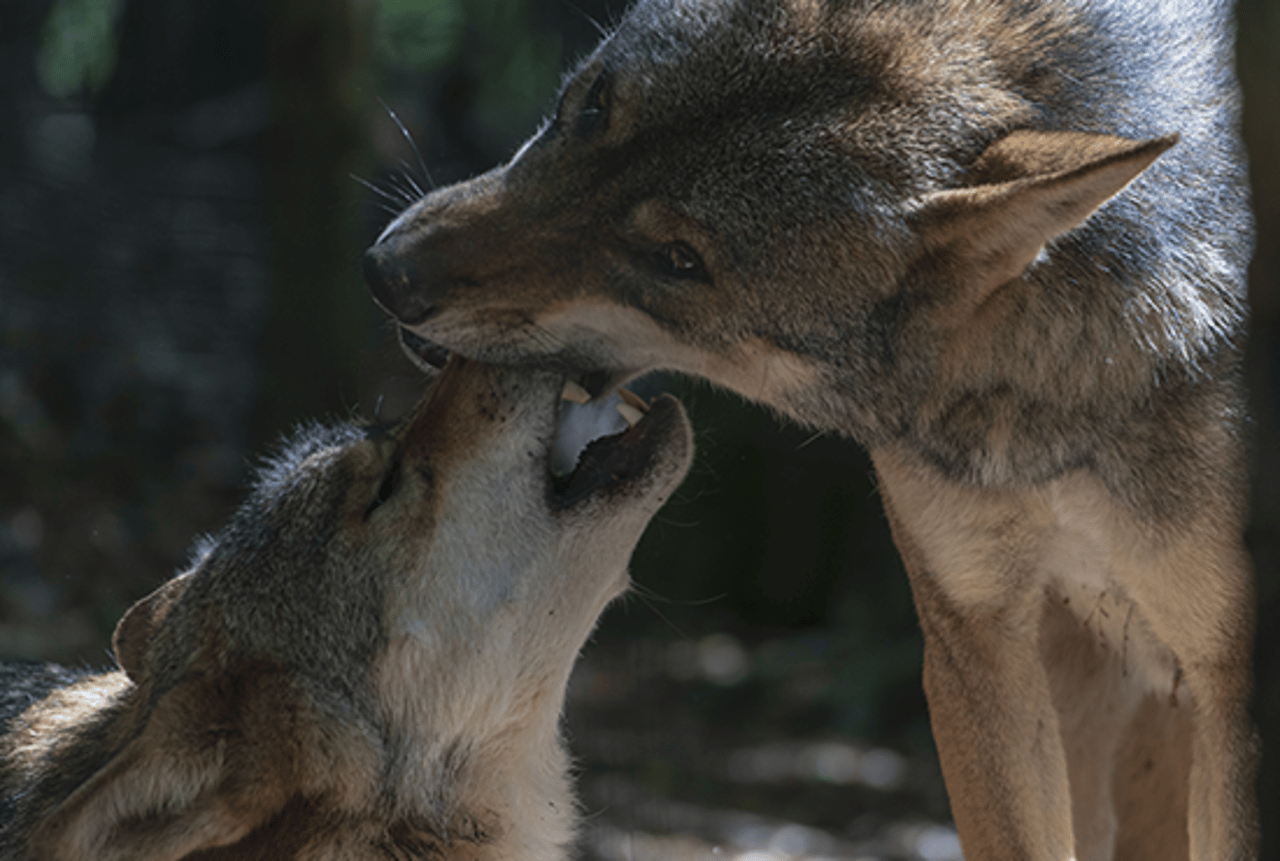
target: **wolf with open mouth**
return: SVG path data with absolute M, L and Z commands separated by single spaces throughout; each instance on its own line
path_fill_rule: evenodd
M 311 430 L 285 449 L 225 531 L 203 543 L 191 568 L 127 611 L 112 642 L 121 670 L 98 675 L 47 666 L 0 666 L 0 857 L 17 861 L 143 861 L 147 859 L 432 859 L 436 861 L 556 861 L 569 857 L 576 815 L 557 721 L 574 659 L 606 604 L 626 589 L 628 557 L 652 516 L 684 477 L 692 457 L 692 433 L 680 403 L 663 395 L 627 431 L 592 443 L 573 472 L 553 477 L 549 462 L 564 380 L 557 374 L 498 368 L 457 358 L 437 376 L 413 414 L 393 427 Z
M 1246 490 L 1240 369 L 1251 232 L 1226 0 L 640 0 L 564 85 L 556 113 L 508 163 L 478 178 L 430 193 L 395 219 L 365 258 L 367 284 L 421 354 L 442 351 L 569 374 L 594 397 L 649 369 L 670 369 L 707 379 L 812 427 L 847 436 L 867 447 L 918 609 L 925 640 L 924 678 L 936 743 L 968 859 L 1250 858 L 1256 852 L 1255 741 L 1247 712 L 1253 618 L 1252 567 L 1243 543 Z

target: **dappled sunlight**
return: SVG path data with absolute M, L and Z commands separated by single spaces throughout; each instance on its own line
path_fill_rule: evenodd
M 805 732 L 780 716 L 814 707 L 812 691 L 778 670 L 777 655 L 804 652 L 813 644 L 797 635 L 754 644 L 725 631 L 663 640 L 602 641 L 588 648 L 572 681 L 568 714 L 569 743 L 580 768 L 578 780 L 586 818 L 581 846 L 588 861 L 630 861 L 700 859 L 719 861 L 854 861 L 954 861 L 961 858 L 958 839 L 947 817 L 940 777 L 933 756 L 843 735 L 827 722 L 811 720 Z
M 805 779 L 844 784 L 862 784 L 873 789 L 888 790 L 901 789 L 906 782 L 908 765 L 904 757 L 886 748 L 868 748 L 850 743 L 829 741 L 812 743 L 777 743 L 736 750 L 729 756 L 728 769 L 730 779 L 744 783 L 781 782 L 791 779 Z
M 667 673 L 676 680 L 691 681 L 701 678 L 718 685 L 731 686 L 744 680 L 748 674 L 750 658 L 745 648 L 737 638 L 725 633 L 712 633 L 695 642 L 680 640 L 672 643 L 666 648 L 665 660 Z
M 962 857 L 957 834 L 951 826 L 925 822 L 894 823 L 873 838 L 855 841 L 809 826 L 741 813 L 701 808 L 691 805 L 665 805 L 671 822 L 683 824 L 682 828 L 619 827 L 599 820 L 590 822 L 585 831 L 584 848 L 598 861 L 644 861 L 662 859 L 704 859 L 718 861 L 872 861 L 876 859 L 902 859 L 906 861 L 959 861 Z

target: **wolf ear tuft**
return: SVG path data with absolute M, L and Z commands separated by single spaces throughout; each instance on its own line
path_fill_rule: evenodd
M 58 803 L 30 835 L 33 858 L 90 859 L 97 861 L 164 861 L 236 843 L 279 814 L 294 793 L 318 797 L 347 781 L 366 785 L 373 770 L 336 772 L 331 763 L 348 761 L 333 756 L 318 763 L 307 758 L 325 742 L 345 751 L 352 746 L 330 727 L 320 725 L 310 710 L 309 694 L 293 675 L 272 665 L 246 665 L 237 673 L 212 673 L 198 669 L 161 691 L 134 688 L 108 738 L 123 739 L 96 772 Z M 298 782 L 305 775 L 319 775 L 311 784 Z
M 89 779 L 58 805 L 37 827 L 30 838 L 35 858 L 93 858 L 102 861 L 159 861 L 179 858 L 200 850 L 228 845 L 242 838 L 282 806 L 274 796 L 255 806 L 219 790 L 224 782 L 223 749 L 218 745 L 184 746 L 184 735 L 199 738 L 204 729 L 188 713 L 180 726 L 157 726 L 155 719 Z
M 988 145 L 969 171 L 967 186 L 973 187 L 997 185 L 1017 180 L 1040 178 L 1089 169 L 1111 160 L 1141 159 L 1144 153 L 1151 153 L 1146 164 L 1178 142 L 1180 136 L 1175 134 L 1149 140 L 1141 141 L 1111 135 L 1082 132 L 1048 132 L 1016 130 Z
M 929 194 L 916 213 L 916 228 L 928 252 L 947 257 L 949 268 L 985 287 L 981 294 L 1016 277 L 1034 261 L 1048 242 L 1084 222 L 1091 214 L 1130 183 L 1178 140 L 1177 134 L 1143 141 L 1090 133 L 1016 131 L 990 145 L 970 170 L 970 186 Z
M 112 648 L 118 663 L 135 684 L 140 683 L 145 654 L 155 634 L 172 608 L 184 593 L 190 582 L 191 572 L 172 579 L 132 606 L 125 614 L 117 625 L 112 638 Z

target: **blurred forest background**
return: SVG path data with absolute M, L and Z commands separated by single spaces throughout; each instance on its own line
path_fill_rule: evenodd
M 0 657 L 106 666 L 111 629 L 126 607 L 180 569 L 195 535 L 217 529 L 243 495 L 253 461 L 295 423 L 310 418 L 395 417 L 421 388 L 359 280 L 359 255 L 417 186 L 448 184 L 506 160 L 552 107 L 561 76 L 623 11 L 622 0 L 6 0 L 0 3 Z M 590 821 L 582 849 L 588 858 L 957 858 L 919 684 L 920 640 L 905 577 L 890 541 L 864 455 L 853 445 L 791 427 L 702 385 L 666 380 L 692 410 L 700 450 L 693 474 L 648 532 L 633 565 L 637 594 L 609 611 L 574 680 L 568 723 Z M 1255 322 L 1249 358 L 1257 447 L 1253 546 L 1260 580 L 1257 714 L 1270 750 L 1280 733 L 1280 453 L 1276 446 L 1280 252 L 1280 0 L 1242 0 L 1240 52 L 1260 237 L 1252 287 Z M 1269 755 L 1262 778 L 1264 823 L 1280 812 L 1280 764 Z M 1268 833 L 1266 858 L 1280 858 L 1280 839 Z

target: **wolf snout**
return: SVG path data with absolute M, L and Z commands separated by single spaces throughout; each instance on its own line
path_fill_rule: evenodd
M 424 280 L 418 266 L 398 254 L 385 244 L 378 244 L 367 250 L 362 263 L 364 277 L 367 287 L 377 304 L 403 324 L 413 326 L 425 321 L 434 309 L 434 305 L 423 286 Z

